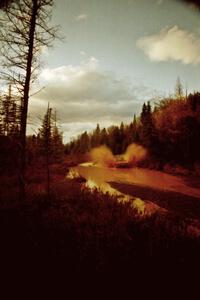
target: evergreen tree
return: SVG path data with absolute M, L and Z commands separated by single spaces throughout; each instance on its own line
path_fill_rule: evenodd
M 90 141 L 87 131 L 85 131 L 80 137 L 80 151 L 78 152 L 83 153 L 85 153 L 89 151 L 90 147 Z
M 7 136 L 17 137 L 19 134 L 20 112 L 19 107 L 16 103 L 16 99 L 19 97 L 13 97 L 11 91 L 11 86 L 9 86 L 9 89 L 8 94 L 1 96 L 0 101 L 0 121 L 2 134 L 6 135 Z
M 179 77 L 178 77 L 176 82 L 175 89 L 175 97 L 180 100 L 183 98 L 183 87 Z
M 121 153 L 124 153 L 125 149 L 126 151 L 127 143 L 125 131 L 125 127 L 123 122 L 121 122 L 119 130 L 120 137 L 119 138 L 119 142 L 121 146 L 118 151 Z
M 192 110 L 193 112 L 194 110 L 194 112 L 198 110 L 198 107 L 200 107 L 200 93 L 198 92 L 193 94 L 189 94 L 188 98 L 187 96 L 187 102 Z
M 108 145 L 108 136 L 106 128 L 103 128 L 101 132 L 100 143 L 102 145 Z
M 95 129 L 91 138 L 91 145 L 92 147 L 96 147 L 100 145 L 101 132 L 99 124 L 97 124 L 96 129 Z
M 41 129 L 39 130 L 41 147 L 42 153 L 45 157 L 46 164 L 47 178 L 47 194 L 49 199 L 50 197 L 50 159 L 52 152 L 52 110 L 49 106 L 49 104 L 48 103 L 47 111 L 45 115 L 43 120 Z
M 137 143 L 138 143 L 139 140 L 138 127 L 136 116 L 134 113 L 134 117 L 132 125 L 132 142 Z
M 142 127 L 141 128 L 141 142 L 142 144 L 150 149 L 152 149 L 154 145 L 155 135 L 155 129 L 153 121 L 153 119 L 150 102 L 148 100 L 147 105 L 144 102 L 141 115 L 141 119 L 140 117 Z
M 62 134 L 59 130 L 57 122 L 57 112 L 55 109 L 54 114 L 52 114 L 53 123 L 52 126 L 52 154 L 53 160 L 58 161 L 60 161 L 62 159 L 63 155 L 63 138 Z

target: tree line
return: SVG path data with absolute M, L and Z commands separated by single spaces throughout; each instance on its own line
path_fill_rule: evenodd
M 137 117 L 135 116 L 130 124 L 124 124 L 123 122 L 118 126 L 112 126 L 108 128 L 100 128 L 98 123 L 94 131 L 89 133 L 85 131 L 65 146 L 65 154 L 75 154 L 88 152 L 91 148 L 105 145 L 109 147 L 115 155 L 124 153 L 128 145 L 132 143 L 136 143 L 142 145 L 147 149 L 149 154 L 148 158 L 157 162 L 160 167 L 167 163 L 172 163 L 187 166 L 191 166 L 200 161 L 200 93 L 197 92 L 184 96 L 182 86 L 178 78 L 174 96 L 163 99 L 153 105 L 149 102 L 143 104 L 141 114 Z
M 37 131 L 34 135 L 27 136 L 26 141 L 27 142 L 29 163 L 33 162 L 34 157 L 34 161 L 41 156 L 48 154 L 52 161 L 59 161 L 62 156 L 63 150 L 63 139 L 62 132 L 58 123 L 57 111 L 52 109 L 48 103 L 47 109 L 41 121 L 41 125 L 39 127 Z M 20 97 L 12 94 L 11 89 L 11 85 L 7 93 L 0 95 L 0 144 L 2 147 L 5 143 L 9 148 L 9 143 L 15 142 L 15 146 L 12 150 L 16 149 L 20 147 L 20 128 L 21 112 Z

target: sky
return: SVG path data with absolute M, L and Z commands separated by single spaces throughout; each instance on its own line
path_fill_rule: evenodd
M 60 24 L 60 34 L 65 38 L 61 41 L 55 40 L 53 48 L 49 49 L 43 48 L 42 63 L 36 89 L 40 86 L 45 88 L 31 98 L 29 110 L 29 133 L 34 131 L 47 107 L 47 103 L 57 110 L 59 120 L 63 133 L 65 143 L 85 130 L 90 131 L 94 129 L 97 123 L 102 127 L 123 122 L 128 123 L 133 119 L 133 115 L 140 113 L 143 102 L 149 100 L 156 101 L 161 97 L 165 97 L 173 93 L 176 80 L 179 75 L 184 88 L 190 92 L 200 90 L 200 13 L 191 5 L 187 5 L 175 0 L 62 0 L 55 0 L 53 11 L 52 24 Z

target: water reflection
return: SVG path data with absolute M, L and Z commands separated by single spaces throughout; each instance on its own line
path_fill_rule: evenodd
M 135 198 L 133 201 L 133 207 L 136 209 L 139 214 L 144 215 L 145 213 L 145 202 L 143 201 L 139 198 Z
M 104 193 L 108 193 L 117 196 L 118 201 L 131 201 L 133 207 L 137 212 L 140 217 L 151 215 L 156 212 L 165 213 L 168 211 L 176 213 L 193 221 L 188 228 L 188 232 L 200 236 L 200 226 L 199 222 L 200 216 L 200 189 L 195 185 L 187 185 L 185 180 L 179 177 L 156 171 L 146 169 L 134 168 L 124 169 L 103 167 L 95 165 L 92 163 L 87 163 L 71 168 L 68 174 L 67 178 L 80 178 L 83 185 L 91 189 L 98 189 Z
M 86 180 L 85 186 L 91 189 L 91 190 L 96 189 L 98 189 L 104 193 L 108 193 L 112 195 L 119 196 L 124 195 L 118 191 L 110 186 L 111 185 L 106 182 L 97 182 L 90 178 Z
M 127 195 L 123 193 L 122 193 L 115 189 L 111 187 L 109 183 L 101 181 L 95 181 L 90 178 L 89 178 L 84 185 L 86 187 L 91 189 L 92 190 L 97 189 L 104 193 L 108 193 L 111 195 L 117 196 L 119 202 L 123 201 L 121 202 L 130 201 L 131 199 L 133 208 L 137 211 L 138 214 L 142 216 L 148 214 L 149 214 L 150 211 L 145 207 L 148 206 L 142 199 L 133 197 L 134 196 Z M 157 205 L 156 209 L 160 208 Z M 151 214 L 152 213 L 155 211 L 151 210 Z
M 144 201 L 141 199 L 119 191 L 111 186 L 109 182 L 113 181 L 118 182 L 130 182 L 131 178 L 133 183 L 134 173 L 132 169 L 114 169 L 99 166 L 95 166 L 91 163 L 86 163 L 70 169 L 69 173 L 68 173 L 67 177 L 71 179 L 74 178 L 85 177 L 86 181 L 84 185 L 92 190 L 94 189 L 98 189 L 102 192 L 117 196 L 119 201 L 132 201 L 132 205 L 139 215 L 148 215 L 153 213 L 161 209 L 159 206 L 149 201 Z M 142 178 L 140 171 L 136 177 L 137 181 L 141 182 Z
M 195 197 L 200 197 L 200 189 L 186 185 L 182 178 L 172 175 L 157 171 L 153 170 L 144 169 L 138 168 L 129 168 L 125 169 L 115 168 L 110 168 L 92 165 L 92 163 L 88 163 L 86 164 L 80 165 L 74 168 L 77 172 L 87 180 L 89 179 L 93 180 L 96 184 L 98 186 L 106 182 L 119 182 L 131 184 L 136 184 L 143 185 L 162 190 L 172 191 L 181 193 Z

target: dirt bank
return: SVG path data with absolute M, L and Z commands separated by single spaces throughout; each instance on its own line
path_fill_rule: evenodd
M 144 185 L 131 184 L 112 182 L 108 183 L 115 189 L 125 194 L 131 195 L 135 197 L 141 198 L 141 199 L 150 201 L 159 205 L 159 206 L 168 210 L 184 216 L 185 217 L 200 219 L 200 198 L 195 197 L 183 194 L 179 192 L 161 190 L 149 187 Z

